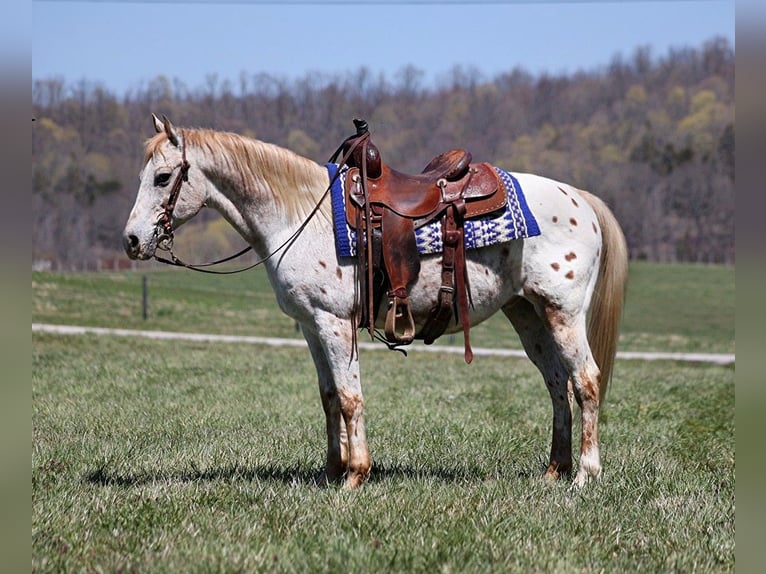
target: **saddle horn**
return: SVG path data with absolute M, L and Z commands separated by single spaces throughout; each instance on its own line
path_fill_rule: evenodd
M 349 139 L 353 141 L 360 138 L 367 138 L 367 141 L 355 149 L 351 157 L 346 163 L 351 167 L 358 167 L 361 171 L 363 163 L 366 164 L 366 173 L 368 178 L 375 179 L 380 178 L 382 171 L 382 162 L 379 151 L 375 144 L 369 138 L 369 127 L 367 121 L 363 119 L 352 119 L 356 129 L 356 135 Z M 346 149 L 350 148 L 352 142 L 348 142 Z

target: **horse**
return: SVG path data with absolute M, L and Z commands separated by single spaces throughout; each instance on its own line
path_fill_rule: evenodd
M 326 464 L 316 479 L 321 485 L 338 484 L 345 488 L 357 488 L 367 480 L 373 467 L 365 430 L 364 400 L 356 344 L 357 323 L 352 320 L 356 298 L 354 262 L 338 256 L 326 193 L 331 182 L 327 167 L 283 147 L 233 133 L 199 128 L 180 128 L 152 114 L 156 133 L 146 141 L 139 189 L 123 233 L 124 249 L 131 260 L 148 260 L 167 244 L 168 234 L 195 216 L 204 206 L 217 210 L 262 259 L 281 310 L 298 323 L 315 365 L 326 424 Z M 552 437 L 548 467 L 542 473 L 545 480 L 570 479 L 577 488 L 602 477 L 598 430 L 600 409 L 613 371 L 628 273 L 627 247 L 621 227 L 605 202 L 588 192 L 532 173 L 514 173 L 538 222 L 540 235 L 465 251 L 472 301 L 468 320 L 472 327 L 501 310 L 518 334 L 527 355 L 541 373 L 552 403 Z M 419 276 L 410 290 L 410 307 L 416 325 L 421 328 L 436 300 L 441 277 L 440 255 L 423 255 Z M 572 451 L 573 398 L 580 408 L 581 426 L 579 466 L 574 477 Z M 454 318 L 445 333 L 459 332 L 463 326 Z

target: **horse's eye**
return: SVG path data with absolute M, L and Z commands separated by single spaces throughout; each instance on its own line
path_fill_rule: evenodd
M 171 173 L 164 172 L 166 173 L 160 173 L 155 175 L 154 181 L 154 185 L 162 187 L 167 186 L 170 180 Z

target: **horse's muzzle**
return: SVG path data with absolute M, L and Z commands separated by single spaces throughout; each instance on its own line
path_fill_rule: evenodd
M 153 254 L 154 248 L 150 249 L 145 249 L 137 235 L 125 232 L 122 239 L 123 243 L 123 247 L 128 257 L 133 260 L 145 260 L 151 258 Z

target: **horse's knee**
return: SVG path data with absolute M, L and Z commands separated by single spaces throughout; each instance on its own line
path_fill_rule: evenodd
M 364 401 L 360 391 L 351 389 L 342 389 L 338 389 L 338 395 L 341 413 L 348 426 L 350 424 L 356 419 L 362 415 L 364 410 Z
M 573 374 L 573 391 L 578 404 L 582 408 L 598 408 L 600 395 L 599 390 L 601 377 L 600 371 L 594 363 L 590 368 L 583 367 L 577 372 Z

